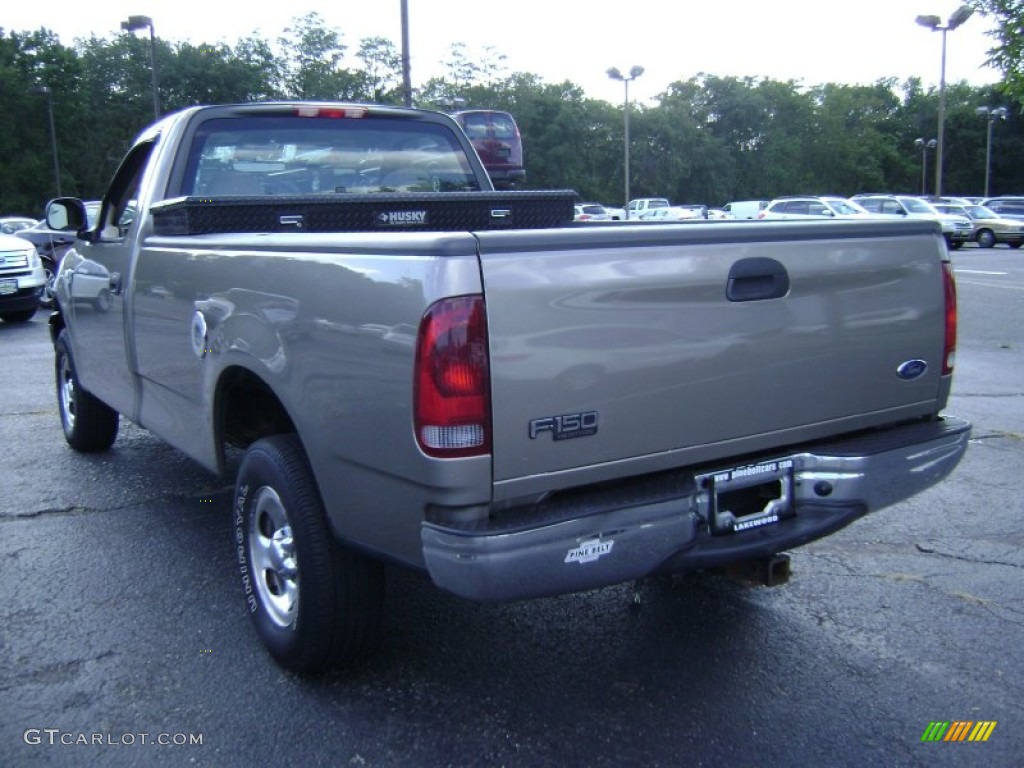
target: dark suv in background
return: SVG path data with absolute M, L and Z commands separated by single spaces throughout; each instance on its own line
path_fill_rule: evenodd
M 450 114 L 461 126 L 476 150 L 495 187 L 499 189 L 510 189 L 525 180 L 522 142 L 519 129 L 512 115 L 504 111 L 477 109 L 468 109 L 454 112 Z

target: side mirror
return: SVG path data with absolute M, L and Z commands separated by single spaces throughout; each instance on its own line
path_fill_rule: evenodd
M 46 205 L 45 218 L 47 227 L 53 230 L 79 233 L 88 226 L 88 220 L 84 203 L 76 198 L 65 197 L 52 200 Z

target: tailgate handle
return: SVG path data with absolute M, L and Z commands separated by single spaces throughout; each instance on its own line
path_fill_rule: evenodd
M 787 294 L 790 286 L 788 273 L 783 265 L 774 259 L 762 257 L 752 257 L 735 262 L 729 272 L 726 295 L 729 300 L 735 302 L 753 301 L 780 298 Z

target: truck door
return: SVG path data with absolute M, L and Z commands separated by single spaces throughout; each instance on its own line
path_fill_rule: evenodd
M 138 187 L 154 142 L 146 142 L 135 146 L 122 163 L 103 201 L 98 220 L 84 239 L 80 239 L 66 257 L 72 260 L 64 266 L 61 278 L 67 280 L 71 306 L 63 308 L 72 315 L 71 330 L 72 349 L 78 374 L 84 388 L 121 413 L 133 418 L 137 398 L 131 345 L 127 343 L 126 324 L 127 285 L 138 222 L 135 215 Z

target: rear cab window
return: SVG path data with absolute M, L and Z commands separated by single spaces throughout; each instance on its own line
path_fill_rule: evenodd
M 265 195 L 309 195 L 468 191 L 481 189 L 461 143 L 447 125 L 432 122 L 370 115 L 357 119 L 318 118 L 270 113 L 212 117 L 195 126 L 185 166 L 180 173 L 179 195 L 206 197 Z

